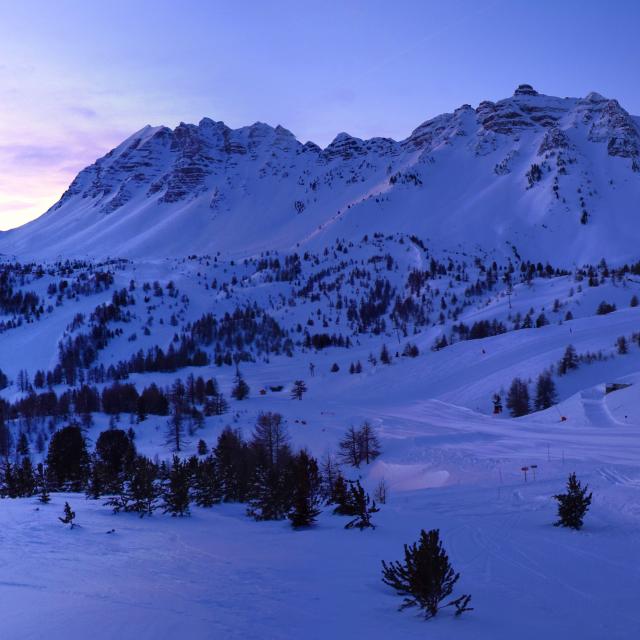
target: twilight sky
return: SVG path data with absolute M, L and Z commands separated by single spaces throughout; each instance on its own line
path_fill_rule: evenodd
M 287 126 L 302 142 L 310 139 L 323 146 L 343 130 L 360 137 L 379 135 L 401 138 L 426 119 L 468 103 L 506 98 L 520 82 L 528 82 L 543 93 L 584 97 L 591 89 L 618 99 L 629 112 L 640 115 L 640 88 L 636 39 L 640 29 L 640 3 L 635 0 L 335 0 L 230 0 L 95 0 L 0 0 L 0 229 L 12 228 L 42 213 L 55 202 L 78 171 L 147 123 L 173 126 L 208 116 L 236 127 L 260 121 Z

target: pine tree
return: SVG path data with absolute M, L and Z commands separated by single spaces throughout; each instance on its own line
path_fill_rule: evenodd
M 190 503 L 190 471 L 187 465 L 181 461 L 179 457 L 174 454 L 171 468 L 168 472 L 163 492 L 163 497 L 164 513 L 170 513 L 172 517 L 190 515 L 189 505 Z
M 273 412 L 262 412 L 258 417 L 251 442 L 251 446 L 260 461 L 267 468 L 283 466 L 289 460 L 291 453 L 289 445 L 290 439 L 287 428 L 284 422 L 281 414 Z
M 292 399 L 302 400 L 303 394 L 307 391 L 306 385 L 303 380 L 295 380 L 292 388 L 291 395 Z
M 292 479 L 293 489 L 292 508 L 288 515 L 293 528 L 301 528 L 313 525 L 320 512 L 319 506 L 320 502 L 320 489 L 321 481 L 317 461 L 303 450 L 292 460 Z
M 185 439 L 183 421 L 183 415 L 181 410 L 179 407 L 175 406 L 172 414 L 167 424 L 167 431 L 166 444 L 171 447 L 173 451 L 178 453 L 181 452 L 185 443 Z
M 540 313 L 538 317 L 536 319 L 535 324 L 536 328 L 540 328 L 545 326 L 549 324 L 549 322 L 546 317 L 544 313 Z
M 380 357 L 380 361 L 384 364 L 388 365 L 391 364 L 391 357 L 388 350 L 386 345 L 383 345 L 381 350 Z
M 249 396 L 250 390 L 249 386 L 238 371 L 235 378 L 235 384 L 232 390 L 231 394 L 234 399 L 241 401 L 245 399 Z
M 380 444 L 373 428 L 369 423 L 365 421 L 360 429 L 349 428 L 339 443 L 339 457 L 342 463 L 357 467 L 364 461 L 367 465 L 380 455 Z
M 51 498 L 50 497 L 48 485 L 47 473 L 42 463 L 38 463 L 37 470 L 36 479 L 38 490 L 38 499 L 40 503 L 44 504 L 48 504 Z
M 568 345 L 563 356 L 558 364 L 558 374 L 563 375 L 570 371 L 578 368 L 579 362 L 577 354 L 574 345 Z
M 628 345 L 627 340 L 625 336 L 619 336 L 616 341 L 617 353 L 620 355 L 626 355 L 628 352 Z
M 369 496 L 364 490 L 358 481 L 355 482 L 350 482 L 349 491 L 349 500 L 353 507 L 355 518 L 345 525 L 345 529 L 357 528 L 362 531 L 366 528 L 371 528 L 375 529 L 375 525 L 371 522 L 371 515 L 379 511 L 374 500 L 372 503 Z
M 362 460 L 361 442 L 358 431 L 352 426 L 351 426 L 340 441 L 338 447 L 338 456 L 341 462 L 355 467 L 359 467 Z
M 19 437 L 16 449 L 18 454 L 22 456 L 28 456 L 30 452 L 29 443 L 26 433 L 22 432 Z
M 527 384 L 519 378 L 515 378 L 512 382 L 506 400 L 506 405 L 513 417 L 518 417 L 523 416 L 529 413 L 529 394 Z
M 596 311 L 597 315 L 605 315 L 616 311 L 616 305 L 605 302 L 607 301 L 602 301 L 599 305 Z
M 138 513 L 141 518 L 146 515 L 151 516 L 153 512 L 157 507 L 157 502 L 159 491 L 156 481 L 157 475 L 157 468 L 150 460 L 142 456 L 138 456 L 135 460 L 130 478 L 125 481 L 121 495 L 123 503 L 123 507 L 125 511 Z
M 204 460 L 198 462 L 194 475 L 193 490 L 193 499 L 196 505 L 203 507 L 210 507 L 221 502 L 223 495 L 223 491 L 222 482 L 217 467 L 215 458 L 212 455 Z
M 329 504 L 335 504 L 336 506 L 333 511 L 334 514 L 352 516 L 356 515 L 355 505 L 353 503 L 351 499 L 351 493 L 349 489 L 349 485 L 342 474 L 338 472 L 337 476 L 335 480 L 329 502 Z
M 120 491 L 125 474 L 130 471 L 136 457 L 136 449 L 131 437 L 123 429 L 113 429 L 101 432 L 96 442 L 93 465 L 96 470 L 89 482 L 99 489 L 100 494 L 116 493 Z
M 10 429 L 6 425 L 2 416 L 0 416 L 0 456 L 6 460 L 9 456 L 12 446 L 12 438 Z
M 71 510 L 71 508 L 68 502 L 65 502 L 64 511 L 64 516 L 57 518 L 64 524 L 69 524 L 71 529 L 75 527 L 73 526 L 77 526 L 74 521 L 76 516 L 75 512 Z
M 368 464 L 381 454 L 380 443 L 372 427 L 369 422 L 365 421 L 359 430 L 358 434 L 360 447 L 360 454 L 363 461 Z
M 219 436 L 214 452 L 218 473 L 222 484 L 223 498 L 224 502 L 244 502 L 247 496 L 250 476 L 249 461 L 249 448 L 239 432 L 226 427 Z
M 16 468 L 16 483 L 18 495 L 22 497 L 29 497 L 35 494 L 36 488 L 36 480 L 32 464 L 29 457 L 24 457 L 20 466 Z
M 89 455 L 86 449 L 86 444 L 80 428 L 76 425 L 70 425 L 55 432 L 51 439 L 47 456 L 47 465 L 50 481 L 54 489 L 62 489 L 74 491 L 81 491 L 86 481 L 89 471 Z
M 340 474 L 338 466 L 333 457 L 328 451 L 323 458 L 321 464 L 321 492 L 324 499 L 330 504 L 332 503 L 332 498 L 334 491 L 334 486 L 339 475 Z
M 4 468 L 2 487 L 2 497 L 17 498 L 19 494 L 14 468 L 12 464 L 6 461 Z
M 502 413 L 502 400 L 500 394 L 496 393 L 494 393 L 492 398 L 493 406 L 493 411 L 494 415 L 498 415 Z
M 383 582 L 394 589 L 398 594 L 405 597 L 399 611 L 416 606 L 423 610 L 425 620 L 434 617 L 438 612 L 444 599 L 451 595 L 454 587 L 460 576 L 454 570 L 440 540 L 439 530 L 421 531 L 419 542 L 404 546 L 404 562 L 394 561 L 387 563 L 382 560 Z M 456 615 L 472 610 L 468 605 L 472 596 L 464 595 L 443 606 L 456 606 Z
M 221 392 L 213 397 L 212 404 L 214 415 L 222 415 L 228 411 L 228 403 Z
M 249 493 L 250 498 L 246 514 L 257 520 L 281 520 L 286 517 L 291 507 L 292 500 L 291 491 L 290 470 L 285 466 L 268 466 L 260 462 L 254 471 Z
M 571 473 L 568 479 L 566 494 L 558 494 L 553 497 L 558 501 L 558 514 L 559 520 L 553 525 L 572 528 L 578 530 L 583 527 L 583 519 L 590 506 L 592 499 L 592 492 L 587 495 L 588 487 L 587 485 L 583 488 L 581 484 L 577 479 L 575 473 Z
M 222 415 L 228 411 L 228 404 L 223 395 L 224 394 L 216 394 L 211 397 L 205 401 L 204 406 L 204 412 L 205 416 Z
M 207 455 L 208 451 L 208 448 L 206 442 L 202 439 L 201 438 L 198 442 L 197 449 L 198 455 L 202 456 Z
M 384 478 L 381 478 L 375 490 L 374 495 L 374 499 L 378 501 L 378 503 L 382 504 L 386 504 L 388 496 L 388 487 L 386 482 Z
M 109 491 L 105 491 L 105 481 L 104 476 L 103 463 L 99 461 L 94 457 L 91 464 L 88 482 L 86 490 L 86 497 L 93 499 L 97 499 L 106 493 L 117 493 L 119 488 L 113 488 Z
M 550 372 L 544 372 L 538 376 L 536 387 L 535 409 L 539 411 L 553 406 L 557 401 L 556 389 Z

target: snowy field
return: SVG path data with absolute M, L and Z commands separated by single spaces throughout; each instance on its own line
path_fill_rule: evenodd
M 287 521 L 258 523 L 247 518 L 241 505 L 221 505 L 209 510 L 194 508 L 191 518 L 179 519 L 157 514 L 142 520 L 131 514 L 112 515 L 109 509 L 80 495 L 54 494 L 51 504 L 39 505 L 35 499 L 4 500 L 0 512 L 0 598 L 5 638 L 63 638 L 348 638 L 352 637 L 466 639 L 538 638 L 629 639 L 637 637 L 640 618 L 635 602 L 640 586 L 640 425 L 615 423 L 599 425 L 586 419 L 574 425 L 493 419 L 432 400 L 408 409 L 388 409 L 384 419 L 383 456 L 371 466 L 366 481 L 371 485 L 383 475 L 391 487 L 388 502 L 375 517 L 376 531 L 344 531 L 345 519 L 325 512 L 312 530 L 293 532 Z M 472 594 L 475 610 L 457 619 L 447 610 L 427 623 L 411 612 L 398 613 L 399 598 L 381 582 L 380 559 L 399 559 L 403 543 L 416 540 L 421 528 L 439 528 L 454 568 L 462 574 L 457 591 Z M 573 470 L 592 487 L 595 498 L 584 528 L 580 533 L 553 527 L 555 503 L 550 496 L 563 489 L 567 474 Z M 612 415 L 639 407 L 634 387 L 600 399 L 602 410 Z M 65 500 L 70 500 L 80 526 L 71 530 L 56 521 Z M 521 465 L 538 463 L 536 477 L 524 482 Z M 310 414 L 319 407 L 309 400 Z
M 225 424 L 242 430 L 248 438 L 260 411 L 281 412 L 295 447 L 307 447 L 317 458 L 335 449 L 346 428 L 370 420 L 381 439 L 382 455 L 368 467 L 344 470 L 372 492 L 382 478 L 390 488 L 388 501 L 374 517 L 375 531 L 344 530 L 345 519 L 325 509 L 314 529 L 294 532 L 288 521 L 256 522 L 246 516 L 243 504 L 222 504 L 209 509 L 192 508 L 192 517 L 113 515 L 109 507 L 78 494 L 54 494 L 50 505 L 40 505 L 34 497 L 0 501 L 0 637 L 15 640 L 48 638 L 137 640 L 152 639 L 424 638 L 463 640 L 539 639 L 630 640 L 640 635 L 640 613 L 635 605 L 640 588 L 640 348 L 634 341 L 625 355 L 616 354 L 615 339 L 637 331 L 640 309 L 628 303 L 640 286 L 631 278 L 579 291 L 569 275 L 515 286 L 508 304 L 503 286 L 468 305 L 458 320 L 501 319 L 531 309 L 548 314 L 549 324 L 430 350 L 444 328 L 434 323 L 408 336 L 421 352 L 415 359 L 394 356 L 402 348 L 395 331 L 376 336 L 359 334 L 350 349 L 296 350 L 293 358 L 278 356 L 242 364 L 241 370 L 252 390 L 248 401 L 231 401 L 228 414 L 207 418 L 202 430 L 189 439 L 184 455 L 192 455 L 201 437 L 212 447 Z M 57 360 L 57 342 L 77 312 L 87 313 L 130 281 L 173 280 L 190 304 L 171 298 L 153 299 L 153 314 L 138 297 L 130 320 L 99 357 L 106 365 L 155 344 L 167 345 L 176 331 L 169 318 L 177 313 L 180 326 L 213 308 L 220 313 L 248 299 L 265 304 L 285 327 L 303 322 L 322 305 L 300 301 L 297 307 L 272 302 L 287 296 L 287 286 L 249 276 L 227 296 L 204 287 L 213 278 L 243 277 L 243 265 L 204 268 L 201 263 L 168 262 L 127 265 L 109 291 L 64 302 L 39 321 L 15 327 L 0 336 L 0 364 L 14 381 L 21 369 L 51 368 Z M 471 593 L 475 610 L 456 619 L 448 608 L 427 623 L 411 611 L 397 612 L 401 599 L 381 582 L 381 560 L 400 560 L 403 544 L 417 541 L 421 529 L 439 528 L 452 565 L 462 575 L 453 595 Z M 556 379 L 558 405 L 517 419 L 491 415 L 493 392 L 505 393 L 516 375 L 530 381 L 557 362 L 570 342 L 579 354 L 600 351 L 605 357 Z M 575 471 L 594 493 L 593 505 L 580 532 L 553 527 L 557 507 L 552 495 L 563 491 L 568 474 Z M 151 415 L 141 424 L 123 414 L 118 426 L 135 429 L 139 454 L 167 459 L 166 417 Z M 163 387 L 191 373 L 215 378 L 228 399 L 235 371 L 232 366 L 208 366 L 129 377 L 140 388 L 152 381 Z M 90 448 L 109 423 L 109 417 L 96 412 L 87 434 Z M 81 526 L 70 530 L 57 520 L 68 499 Z M 391 366 L 367 361 L 386 343 L 394 355 Z M 309 389 L 301 401 L 290 399 L 291 383 L 304 378 Z M 617 304 L 618 310 L 605 316 L 594 313 L 602 299 Z M 322 307 L 334 327 L 342 327 L 332 305 Z M 1 393 L 7 401 L 22 396 L 13 383 Z M 631 384 L 627 388 L 605 395 L 605 383 Z M 49 279 L 26 283 L 44 295 Z M 364 373 L 350 376 L 349 365 L 360 359 Z M 410 264 L 417 257 L 403 245 L 401 257 Z M 522 466 L 538 466 L 525 481 Z M 282 393 L 258 393 L 281 384 Z M 447 287 L 446 276 L 433 286 Z M 402 273 L 392 274 L 400 287 Z

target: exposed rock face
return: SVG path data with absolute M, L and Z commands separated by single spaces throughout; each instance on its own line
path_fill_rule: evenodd
M 486 129 L 505 135 L 513 135 L 525 130 L 555 127 L 556 125 L 568 111 L 568 106 L 560 99 L 541 95 L 529 85 L 520 85 L 514 93 L 514 97 L 494 103 L 490 102 L 482 102 L 478 108 L 479 123 Z
M 516 89 L 514 93 L 515 96 L 524 96 L 522 95 L 531 96 L 535 96 L 539 95 L 537 91 L 535 91 L 531 85 L 527 84 L 520 84 Z
M 482 101 L 475 110 L 469 105 L 464 105 L 451 114 L 443 114 L 421 124 L 402 143 L 381 137 L 365 141 L 342 132 L 323 150 L 310 141 L 303 145 L 283 126 L 272 127 L 262 122 L 233 131 L 223 123 L 205 117 L 196 125 L 181 123 L 173 130 L 166 127 L 147 127 L 80 173 L 55 207 L 59 207 L 73 198 L 92 199 L 99 211 L 112 214 L 136 197 L 157 198 L 158 203 L 169 204 L 182 202 L 214 189 L 208 185 L 212 176 L 228 175 L 242 158 L 249 158 L 259 176 L 300 174 L 295 168 L 295 156 L 315 157 L 320 165 L 332 166 L 365 158 L 374 166 L 383 157 L 395 158 L 408 151 L 428 153 L 453 143 L 458 138 L 475 134 L 471 147 L 479 157 L 493 152 L 500 143 L 493 135 L 515 137 L 525 132 L 542 134 L 537 155 L 568 148 L 570 144 L 563 120 L 581 122 L 588 126 L 588 141 L 595 143 L 606 143 L 608 155 L 637 160 L 640 153 L 640 137 L 636 126 L 627 112 L 614 100 L 609 100 L 594 92 L 579 100 L 553 98 L 540 94 L 528 84 L 520 84 L 512 97 L 498 102 Z M 222 202 L 226 185 L 215 185 L 216 196 L 210 195 L 211 202 Z M 502 175 L 509 172 L 505 162 L 498 161 L 496 173 Z
M 335 139 L 327 146 L 323 153 L 323 157 L 327 160 L 331 160 L 336 158 L 340 158 L 344 160 L 348 160 L 358 156 L 366 155 L 366 150 L 361 140 L 353 137 L 344 132 L 337 135 Z
M 566 134 L 560 128 L 554 127 L 545 132 L 543 139 L 538 150 L 538 155 L 543 155 L 548 152 L 553 151 L 557 151 L 561 149 L 565 149 L 569 147 L 569 140 Z
M 513 244 L 543 229 L 579 220 L 586 210 L 590 229 L 601 211 L 625 210 L 624 202 L 609 205 L 602 190 L 635 193 L 640 169 L 640 119 L 634 119 L 616 102 L 593 92 L 582 98 L 558 98 L 541 94 L 525 83 L 505 100 L 481 102 L 474 110 L 469 104 L 421 123 L 402 141 L 379 137 L 364 140 L 342 132 L 323 150 L 312 142 L 300 143 L 287 128 L 259 123 L 233 130 L 220 121 L 204 118 L 197 124 L 180 123 L 176 128 L 147 126 L 78 174 L 58 203 L 41 219 L 11 234 L 12 247 L 37 247 L 32 230 L 39 230 L 42 243 L 83 246 L 84 237 L 123 238 L 119 225 L 129 225 L 127 243 L 136 248 L 136 233 L 144 236 L 145 247 L 174 247 L 173 238 L 192 226 L 202 228 L 191 242 L 207 251 L 213 246 L 242 247 L 250 238 L 256 248 L 305 242 L 343 223 L 347 215 L 354 219 L 353 233 L 375 232 L 381 223 L 393 230 L 400 220 L 408 232 L 423 230 L 428 235 L 440 227 L 456 241 L 469 233 L 468 220 L 478 224 L 479 232 L 491 223 Z M 511 230 L 522 207 L 522 231 Z M 445 220 L 460 215 L 457 226 Z M 577 234 L 570 228 L 566 237 L 572 241 Z M 628 202 L 640 200 L 640 194 L 627 197 Z
M 96 199 L 96 204 L 105 203 L 105 212 L 113 211 L 127 202 L 140 189 L 151 184 L 154 179 L 163 172 L 163 152 L 170 146 L 172 133 L 170 129 L 163 127 L 146 127 L 118 147 L 79 173 L 55 207 L 59 207 L 73 197 Z M 114 201 L 107 206 L 105 202 L 107 198 Z
M 608 100 L 595 93 L 590 93 L 585 99 L 579 102 L 579 107 L 583 112 L 583 122 L 589 125 L 588 139 L 592 142 L 599 143 L 606 142 L 609 155 L 625 158 L 636 158 L 640 152 L 640 133 L 632 118 L 619 104 L 616 100 Z

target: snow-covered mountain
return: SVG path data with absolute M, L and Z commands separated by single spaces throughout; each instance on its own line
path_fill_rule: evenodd
M 0 261 L 0 495 L 2 638 L 83 638 L 95 619 L 111 621 L 92 630 L 93 640 L 165 638 L 424 638 L 425 628 L 419 617 L 397 614 L 397 596 L 381 582 L 380 560 L 397 558 L 423 528 L 440 530 L 452 562 L 462 575 L 456 596 L 472 593 L 475 612 L 459 624 L 450 608 L 427 628 L 434 640 L 528 640 L 566 638 L 628 640 L 640 626 L 636 601 L 640 586 L 640 529 L 640 229 L 633 210 L 640 191 L 640 124 L 616 103 L 593 93 L 583 99 L 547 97 L 522 84 L 511 99 L 457 110 L 422 124 L 405 140 L 359 140 L 342 133 L 325 150 L 261 123 L 235 131 L 210 120 L 171 129 L 146 127 L 79 174 L 61 200 L 36 222 L 0 235 Z M 297 454 L 302 448 L 318 462 L 324 488 L 317 522 L 300 530 L 284 516 L 298 490 Z M 374 531 L 352 532 L 334 504 L 336 469 L 379 502 Z M 555 497 L 573 471 L 595 494 L 583 533 L 557 527 Z M 269 473 L 276 490 L 264 486 L 263 445 L 255 434 L 263 420 L 283 427 L 287 463 Z M 344 435 L 366 423 L 379 439 L 380 456 L 358 461 L 344 454 Z M 193 517 L 175 518 L 168 500 L 181 476 Z M 58 465 L 60 433 L 77 434 L 64 465 Z M 276 496 L 279 511 L 257 513 L 254 506 Z M 132 507 L 134 475 L 148 497 Z M 61 517 L 65 504 L 77 514 L 77 528 Z
M 629 115 L 618 103 L 593 92 L 583 98 L 559 98 L 540 94 L 528 85 L 520 85 L 512 97 L 496 102 L 482 101 L 475 109 L 467 105 L 422 123 L 402 142 L 380 137 L 364 141 L 341 132 L 325 150 L 310 142 L 303 144 L 287 129 L 259 123 L 235 130 L 205 117 L 198 125 L 182 123 L 174 129 L 146 126 L 79 174 L 59 201 L 38 220 L 0 236 L 1 253 L 52 258 L 61 255 L 156 257 L 219 252 L 229 256 L 250 255 L 265 249 L 296 250 L 299 246 L 317 250 L 340 238 L 359 241 L 365 234 L 398 232 L 414 234 L 437 247 L 489 251 L 567 266 L 604 257 L 614 262 L 635 259 L 640 236 L 637 207 L 640 200 L 640 119 Z

